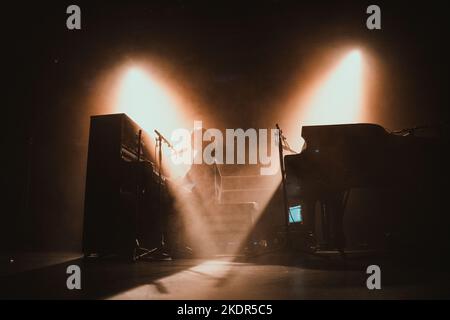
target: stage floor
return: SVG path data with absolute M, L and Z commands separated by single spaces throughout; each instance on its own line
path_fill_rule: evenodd
M 86 261 L 76 254 L 25 254 L 1 256 L 0 273 L 0 298 L 53 299 L 382 299 L 415 299 L 450 298 L 450 271 L 444 269 L 436 270 L 396 266 L 370 257 L 350 258 L 345 261 L 338 255 L 331 254 L 326 258 L 274 253 L 252 258 L 232 257 L 217 257 L 213 259 L 184 259 L 168 261 L 144 261 L 130 263 L 114 260 Z M 368 290 L 366 286 L 366 266 L 377 263 L 381 266 L 381 290 Z M 68 290 L 66 286 L 66 270 L 69 265 L 78 265 L 81 269 L 82 290 Z

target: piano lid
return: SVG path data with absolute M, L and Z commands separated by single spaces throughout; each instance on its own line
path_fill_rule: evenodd
M 384 128 L 379 125 L 366 123 L 359 123 L 357 124 L 322 125 L 306 126 L 302 127 L 302 136 L 306 143 L 306 147 L 311 151 L 320 152 L 320 149 L 324 148 L 329 149 L 333 149 L 340 146 L 347 145 L 350 143 L 356 145 L 366 145 L 371 142 L 383 140 L 389 133 Z

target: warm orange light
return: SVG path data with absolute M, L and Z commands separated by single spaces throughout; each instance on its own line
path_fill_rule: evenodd
M 174 129 L 181 128 L 189 128 L 188 125 L 191 125 L 188 120 L 183 118 L 183 107 L 180 99 L 175 92 L 164 85 L 149 70 L 142 67 L 132 66 L 126 70 L 122 76 L 117 90 L 117 94 L 115 112 L 120 113 L 125 113 L 154 138 L 154 129 L 162 133 L 169 140 Z M 188 169 L 188 166 L 182 165 L 174 165 L 169 156 L 173 151 L 163 144 L 164 164 L 169 170 L 168 174 L 173 177 L 183 176 Z
M 303 108 L 304 112 L 300 120 L 303 125 L 335 124 L 350 123 L 361 121 L 361 117 L 364 110 L 364 103 L 363 64 L 361 52 L 358 50 L 353 50 L 345 56 L 335 69 L 330 72 L 305 101 L 305 104 Z
M 125 73 L 120 83 L 116 107 L 118 112 L 125 113 L 138 123 L 145 130 L 149 133 L 153 133 L 153 130 L 156 129 L 165 135 L 169 136 L 174 129 L 182 127 L 180 116 L 181 107 L 174 94 L 166 87 L 161 84 L 144 69 L 136 67 L 130 67 Z

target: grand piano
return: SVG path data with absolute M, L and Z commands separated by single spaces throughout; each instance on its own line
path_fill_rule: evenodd
M 420 243 L 423 247 L 449 242 L 450 220 L 445 201 L 448 196 L 449 172 L 448 140 L 442 132 L 429 134 L 432 130 L 428 128 L 419 128 L 390 133 L 377 124 L 347 124 L 341 125 L 306 126 L 301 129 L 307 147 L 299 154 L 288 155 L 284 157 L 287 184 L 290 196 L 301 200 L 304 226 L 312 238 L 316 233 L 317 204 L 319 204 L 324 244 L 327 249 L 343 250 L 346 246 L 346 235 L 344 231 L 344 217 L 350 192 L 356 189 L 370 190 L 374 193 L 395 195 L 389 198 L 380 197 L 385 209 L 391 216 L 380 214 L 380 218 L 395 221 L 378 231 L 383 234 L 395 235 L 405 243 Z M 390 190 L 383 193 L 379 190 Z

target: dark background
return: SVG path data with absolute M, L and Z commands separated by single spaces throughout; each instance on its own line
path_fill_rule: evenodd
M 445 122 L 448 118 L 448 12 L 440 1 L 429 1 L 417 4 L 407 1 L 376 2 L 382 9 L 382 31 L 368 31 L 365 26 L 367 6 L 374 2 L 356 1 L 259 1 L 104 1 L 71 1 L 20 3 L 14 2 L 2 4 L 2 52 L 4 56 L 3 88 L 7 98 L 2 105 L 2 197 L 0 232 L 0 250 L 80 250 L 83 215 L 84 189 L 89 116 L 102 110 L 88 103 L 95 94 L 97 77 L 119 63 L 138 56 L 154 56 L 169 64 L 174 77 L 196 95 L 200 113 L 213 114 L 227 127 L 248 127 L 273 124 L 286 99 L 315 50 L 334 46 L 341 42 L 361 43 L 375 53 L 383 63 L 385 74 L 377 115 L 371 120 L 391 130 L 425 124 Z M 66 30 L 66 7 L 71 4 L 80 5 L 82 12 L 82 31 Z

